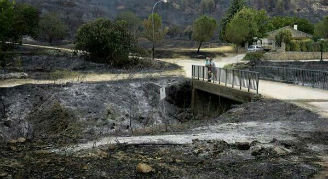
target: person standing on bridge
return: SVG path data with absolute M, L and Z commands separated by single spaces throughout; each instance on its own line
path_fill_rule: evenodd
M 211 70 L 210 70 L 212 74 L 211 75 L 213 81 L 213 83 L 215 79 L 216 80 L 217 73 L 216 69 L 216 65 L 213 59 L 214 58 L 210 58 L 210 64 Z
M 208 82 L 211 82 L 212 73 L 211 70 L 212 70 L 211 65 L 211 59 L 207 57 L 206 56 L 205 66 L 207 69 L 207 74 Z

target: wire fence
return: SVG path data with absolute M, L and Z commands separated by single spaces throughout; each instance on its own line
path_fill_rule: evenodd
M 323 89 L 328 89 L 328 71 L 310 70 L 298 68 L 279 67 L 271 66 L 255 66 L 250 69 L 253 71 L 259 72 L 261 76 L 260 77 L 261 79 L 282 82 L 291 83 L 304 86 Z
M 233 88 L 239 88 L 241 91 L 244 87 L 245 88 L 250 92 L 250 90 L 255 90 L 258 95 L 259 85 L 259 73 L 257 72 L 242 70 L 226 69 L 214 67 L 209 67 L 192 65 L 192 78 L 195 79 L 221 84 L 226 86 L 230 86 Z

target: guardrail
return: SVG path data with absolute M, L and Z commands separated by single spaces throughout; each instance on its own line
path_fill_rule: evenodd
M 255 66 L 250 69 L 257 72 L 261 73 L 261 79 L 274 81 L 291 83 L 304 86 L 323 89 L 328 89 L 328 71 L 310 70 L 298 68 L 279 67 L 271 66 Z
M 245 70 L 223 69 L 224 68 L 210 67 L 192 65 L 192 78 L 195 79 L 221 84 L 227 86 L 229 85 L 233 88 L 239 88 L 241 91 L 244 87 L 245 88 L 250 92 L 250 90 L 255 90 L 258 95 L 259 85 L 259 73 L 257 72 L 249 71 Z

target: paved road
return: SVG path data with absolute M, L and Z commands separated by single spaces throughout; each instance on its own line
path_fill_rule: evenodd
M 328 91 L 309 87 L 305 87 L 291 84 L 287 84 L 276 82 L 260 80 L 260 84 L 259 93 L 266 97 L 288 101 L 293 103 L 299 106 L 304 107 L 316 113 L 317 113 L 323 117 L 328 117 Z

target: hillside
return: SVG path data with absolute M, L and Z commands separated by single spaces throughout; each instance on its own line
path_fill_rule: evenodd
M 25 2 L 33 5 L 41 9 L 43 13 L 46 12 L 53 11 L 61 15 L 64 20 L 74 29 L 82 23 L 91 19 L 104 16 L 112 18 L 115 18 L 119 12 L 128 10 L 135 12 L 140 18 L 146 18 L 151 12 L 153 4 L 157 0 L 16 0 L 19 2 Z M 204 9 L 201 5 L 201 0 L 171 0 L 171 2 L 167 4 L 160 4 L 156 11 L 163 16 L 163 20 L 165 24 L 173 24 L 181 26 L 185 26 L 190 25 L 195 18 L 204 13 L 206 13 L 218 19 L 222 17 L 229 6 L 231 0 L 215 0 L 215 5 L 212 7 Z M 328 15 L 328 1 L 324 0 L 247 0 L 247 3 L 252 7 L 259 9 L 266 9 L 270 15 L 287 15 L 303 17 L 315 22 L 319 21 L 324 15 Z

